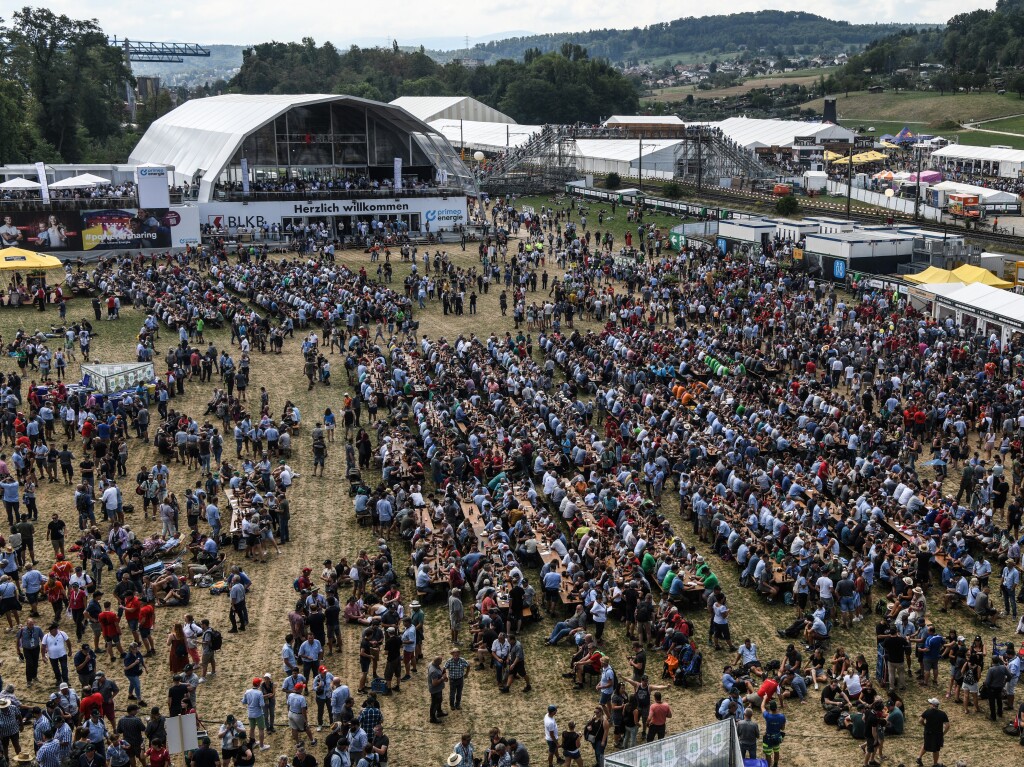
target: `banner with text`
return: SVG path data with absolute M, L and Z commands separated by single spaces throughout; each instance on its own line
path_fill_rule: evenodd
M 253 229 L 267 227 L 300 218 L 312 221 L 337 217 L 353 217 L 359 220 L 415 215 L 420 216 L 420 226 L 429 223 L 431 231 L 449 230 L 458 225 L 467 223 L 467 198 L 463 196 L 450 196 L 447 198 L 435 197 L 384 199 L 333 200 L 320 202 L 259 202 L 239 203 L 221 202 L 199 203 L 201 222 L 220 230 Z

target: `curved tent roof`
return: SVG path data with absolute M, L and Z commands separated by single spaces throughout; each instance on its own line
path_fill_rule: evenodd
M 209 201 L 217 177 L 228 164 L 246 137 L 294 107 L 333 102 L 364 108 L 408 132 L 439 135 L 424 122 L 399 106 L 355 97 L 333 94 L 271 95 L 228 94 L 188 101 L 152 123 L 128 159 L 135 164 L 154 163 L 174 167 L 177 175 L 190 179 L 202 174 L 199 201 Z
M 471 97 L 463 96 L 403 96 L 393 100 L 390 104 L 404 109 L 414 116 L 428 123 L 439 119 L 466 120 L 491 123 L 516 124 L 515 119 Z

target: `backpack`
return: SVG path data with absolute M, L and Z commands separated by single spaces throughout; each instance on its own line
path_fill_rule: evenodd
M 824 723 L 831 726 L 837 726 L 841 717 L 843 712 L 841 707 L 833 706 L 829 706 L 826 710 L 823 716 Z
M 222 633 L 214 629 L 210 629 L 210 644 L 211 650 L 216 651 L 214 652 L 221 650 L 223 643 Z
M 175 645 L 175 656 L 181 658 L 185 658 L 188 654 L 186 645 L 183 641 L 183 643 Z
M 327 752 L 323 759 L 322 763 L 322 767 L 332 767 L 332 759 L 335 754 L 338 754 L 339 756 L 343 756 L 340 751 L 336 748 L 335 748 Z M 344 764 L 344 760 L 342 757 L 341 764 Z

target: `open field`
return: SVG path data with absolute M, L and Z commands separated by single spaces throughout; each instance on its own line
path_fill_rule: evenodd
M 992 130 L 1005 131 L 1024 135 L 1024 115 L 1018 115 L 1018 116 L 990 121 L 976 127 Z M 1021 101 L 1021 109 L 1024 113 L 1024 101 Z
M 252 354 L 251 396 L 266 385 L 274 415 L 289 398 L 301 408 L 305 426 L 295 441 L 294 467 L 302 475 L 291 491 L 293 541 L 266 564 L 246 563 L 239 551 L 228 554 L 230 563 L 244 563 L 255 584 L 249 602 L 252 624 L 247 634 L 224 635 L 224 649 L 218 655 L 218 674 L 199 688 L 199 712 L 209 727 L 216 728 L 228 712 L 245 715 L 239 700 L 253 676 L 269 671 L 281 682 L 279 650 L 288 627 L 286 615 L 296 596 L 291 585 L 302 565 L 314 568 L 325 558 L 350 557 L 375 543 L 369 529 L 357 526 L 344 477 L 344 453 L 339 445 L 332 446 L 328 457 L 329 478 L 312 478 L 309 428 L 328 405 L 337 411 L 347 387 L 341 363 L 335 364 L 334 385 L 307 392 L 297 337 L 286 341 L 283 356 Z M 453 711 L 442 726 L 428 725 L 424 669 L 382 705 L 387 733 L 392 737 L 391 764 L 400 767 L 441 764 L 463 732 L 471 732 L 480 754 L 492 725 L 527 744 L 535 764 L 543 763 L 542 719 L 547 703 L 558 703 L 560 726 L 574 718 L 582 726 L 597 699 L 593 690 L 574 692 L 560 676 L 571 653 L 565 647 L 551 648 L 543 645 L 553 622 L 549 617 L 522 632 L 534 691 L 500 696 L 491 673 L 469 673 L 462 711 Z M 787 706 L 788 725 L 782 763 L 796 767 L 860 764 L 859 743 L 823 724 L 814 691 L 807 704 Z M 736 567 L 709 556 L 731 603 L 733 638 L 751 637 L 759 644 L 762 659 L 780 658 L 786 645 L 774 632 L 792 620 L 791 608 L 766 604 L 752 591 L 738 588 Z M 985 719 L 945 706 L 954 724 L 943 759 L 947 765 L 966 757 L 971 765 L 1002 767 L 1020 763 L 1016 746 Z M 669 688 L 664 693 L 674 712 L 669 733 L 710 722 L 712 707 L 721 696 L 718 680 L 721 667 L 733 658 L 707 647 L 707 616 L 693 610 L 698 640 L 706 653 L 704 687 L 693 689 Z M 443 316 L 437 301 L 417 315 L 421 333 L 453 339 L 460 333 L 500 334 L 512 329 L 512 320 L 498 312 L 498 289 L 480 298 L 478 315 Z M 134 338 L 143 316 L 127 309 L 119 322 L 98 322 L 93 357 L 106 362 L 133 360 Z M 906 736 L 885 742 L 890 765 L 914 763 L 921 740 L 917 717 L 935 691 L 909 683 Z M 56 313 L 4 308 L 0 310 L 0 334 L 10 340 L 19 327 L 31 331 L 56 321 Z M 345 653 L 326 658 L 326 666 L 354 689 L 358 676 L 356 629 L 344 626 Z M 870 619 L 838 634 L 832 646 L 844 645 L 848 653 L 865 652 L 873 669 L 875 646 Z M 425 655 L 448 655 L 447 616 L 441 607 L 428 607 Z M 148 702 L 165 706 L 168 681 L 166 650 L 162 649 L 142 683 Z M 227 597 L 196 593 L 191 608 L 197 620 L 207 617 L 222 631 L 227 629 Z M 75 518 L 70 492 L 62 485 L 44 485 L 38 494 L 41 516 L 57 510 L 68 520 Z M 187 384 L 185 397 L 172 402 L 173 407 L 200 417 L 214 385 Z M 621 671 L 628 647 L 621 627 L 611 622 L 603 648 Z M 5 681 L 17 684 L 23 679 L 10 636 L 0 646 Z M 293 752 L 284 726 L 268 739 L 272 749 L 259 757 L 258 765 L 271 764 L 275 754 Z M 155 461 L 153 448 L 131 441 L 129 472 Z M 199 475 L 174 463 L 171 468 L 170 487 L 180 495 Z M 184 610 L 162 607 L 157 613 L 157 646 Z M 970 620 L 963 612 L 938 619 L 938 626 L 969 628 Z M 363 252 L 345 251 L 337 259 L 358 269 L 370 260 Z M 408 561 L 408 546 L 395 539 L 391 543 L 399 573 Z M 464 253 L 449 246 L 457 265 L 469 266 L 478 262 L 473 248 Z M 68 318 L 91 316 L 87 302 L 71 301 Z M 155 530 L 136 511 L 129 524 L 141 535 Z M 230 349 L 227 330 L 208 332 L 219 349 Z M 664 510 L 679 530 L 689 535 L 670 499 Z M 660 674 L 660 654 L 651 651 L 648 668 L 656 683 Z M 624 214 L 603 225 L 621 236 L 626 227 Z M 124 688 L 119 663 L 101 665 Z M 53 560 L 39 540 L 36 551 L 45 570 Z M 38 686 L 22 699 L 42 704 L 46 694 Z M 395 286 L 408 274 L 408 264 L 395 262 Z M 414 583 L 402 578 L 403 601 L 408 604 Z M 161 344 L 171 346 L 175 338 L 163 329 Z M 52 677 L 45 666 L 40 675 L 47 690 Z M 549 203 L 544 197 L 522 200 L 536 206 Z M 592 752 L 584 745 L 584 763 L 593 764 Z M 324 755 L 322 744 L 313 750 L 318 764 Z M 928 596 L 935 605 L 939 591 L 933 586 Z M 7 357 L 2 369 L 14 370 L 14 362 Z M 78 376 L 77 365 L 68 365 L 72 380 Z M 943 664 L 940 678 L 945 685 L 948 672 Z M 285 720 L 279 705 L 278 722 Z
M 1003 117 L 1024 112 L 1024 105 L 1015 94 L 1000 95 L 989 92 L 965 94 L 961 93 L 941 95 L 936 92 L 915 92 L 910 91 L 873 94 L 865 92 L 851 92 L 848 96 L 842 93 L 836 94 L 839 121 L 905 121 L 926 124 L 948 121 L 959 123 Z M 818 99 L 803 105 L 820 113 L 823 108 L 823 99 Z
M 793 84 L 810 86 L 823 74 L 827 73 L 825 69 L 808 69 L 785 74 L 760 76 L 748 79 L 739 85 L 708 90 L 700 90 L 691 85 L 655 90 L 647 100 L 657 102 L 670 102 L 683 100 L 688 95 L 693 95 L 695 99 L 709 99 L 743 95 L 755 89 L 772 88 Z

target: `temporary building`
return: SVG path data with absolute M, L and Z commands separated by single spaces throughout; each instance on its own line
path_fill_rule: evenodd
M 111 364 L 83 364 L 81 367 L 84 385 L 104 394 L 110 394 L 136 388 L 140 383 L 145 385 L 155 381 L 155 370 L 152 362 L 141 363 L 137 362 Z
M 1024 150 L 994 147 L 971 146 L 963 144 L 950 144 L 931 153 L 930 160 L 933 166 L 1008 178 L 1017 179 L 1024 168 Z
M 498 152 L 517 147 L 529 141 L 532 136 L 542 131 L 543 126 L 493 122 L 450 119 L 446 118 L 429 121 L 430 127 L 442 134 L 454 147 L 475 150 L 479 149 L 488 152 Z

